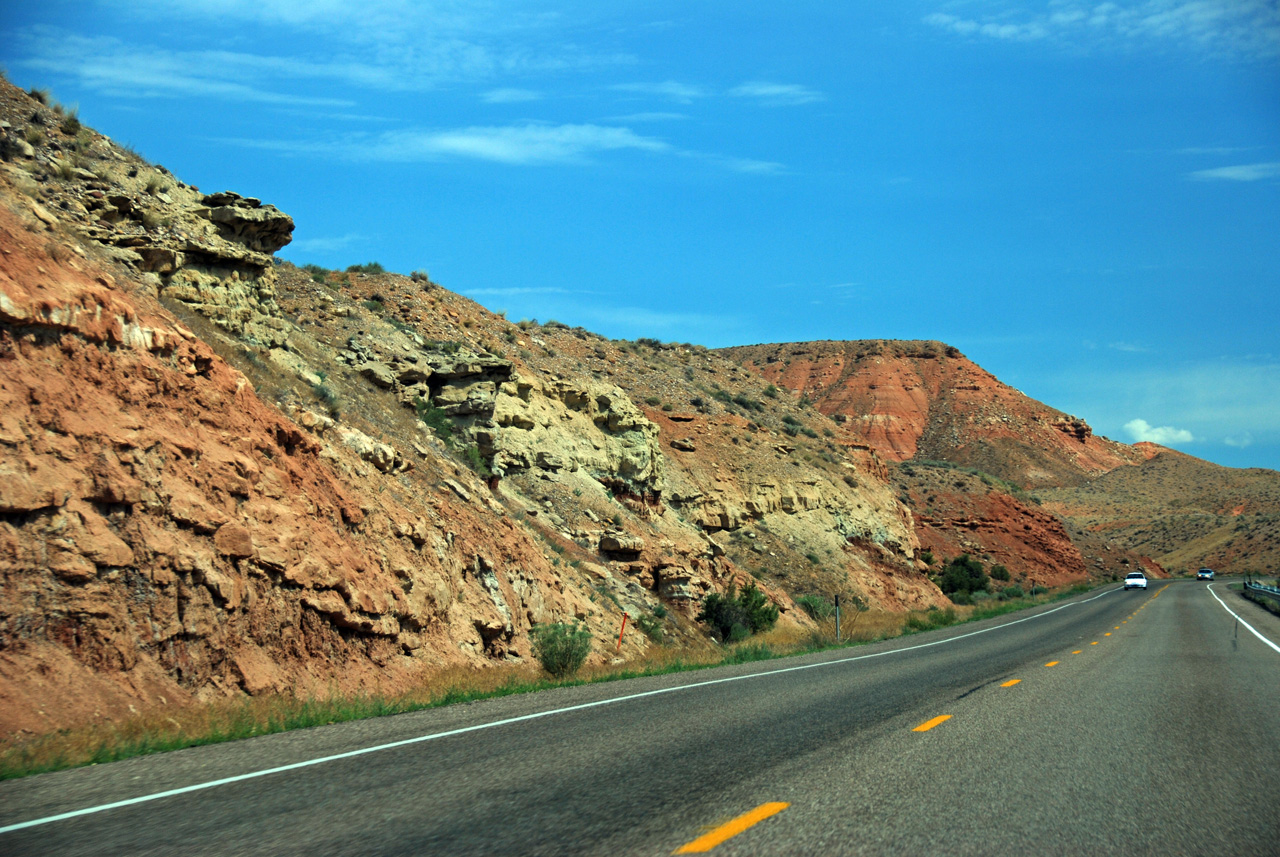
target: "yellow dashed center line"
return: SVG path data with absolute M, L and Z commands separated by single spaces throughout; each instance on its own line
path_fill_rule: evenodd
M 1018 679 L 1013 679 L 1001 684 L 1001 687 L 1011 687 L 1022 681 Z
M 1076 650 L 1071 653 L 1073 654 L 1077 654 L 1082 653 L 1083 650 Z
M 1108 637 L 1111 636 L 1111 632 L 1107 632 L 1103 635 Z
M 1098 645 L 1098 641 L 1094 641 L 1089 644 L 1091 645 Z
M 952 715 L 940 715 L 916 727 L 911 731 L 922 732 L 929 731 L 952 717 Z
M 1055 666 L 1059 664 L 1059 661 L 1053 661 L 1045 664 L 1046 667 L 1051 667 Z
M 728 839 L 739 834 L 762 821 L 786 809 L 791 804 L 783 802 L 773 802 L 764 804 L 680 847 L 674 854 L 703 853 L 708 852 Z

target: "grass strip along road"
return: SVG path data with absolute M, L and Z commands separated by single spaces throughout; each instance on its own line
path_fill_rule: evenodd
M 790 804 L 786 811 L 713 844 L 714 853 L 1012 853 L 1034 846 L 1064 853 L 1085 848 L 1270 854 L 1280 799 L 1276 654 L 1250 635 L 1199 585 L 1186 581 L 1152 595 L 1114 590 L 1019 615 L 843 651 L 503 699 L 202 748 L 0 783 L 0 850 L 7 854 L 357 854 L 493 853 L 528 854 L 669 854 L 696 841 L 700 832 L 767 805 Z M 911 730 L 942 714 L 950 718 L 925 733 Z

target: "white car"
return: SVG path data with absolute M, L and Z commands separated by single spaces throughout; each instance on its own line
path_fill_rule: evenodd
M 1126 575 L 1123 588 L 1126 590 L 1137 588 L 1146 590 L 1148 583 L 1147 579 L 1143 573 L 1135 571 Z
M 1197 573 L 1197 580 L 1214 580 L 1214 572 L 1211 568 L 1200 568 Z

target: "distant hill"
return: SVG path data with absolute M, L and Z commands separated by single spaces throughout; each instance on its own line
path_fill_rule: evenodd
M 887 461 L 936 460 L 976 468 L 1024 488 L 1078 484 L 1120 466 L 1139 463 L 1143 455 L 1133 447 L 1096 436 L 1084 421 L 1049 407 L 1004 384 L 955 349 L 938 341 L 866 341 L 793 343 L 726 348 L 723 353 L 783 387 L 808 397 L 817 409 L 837 419 L 842 441 L 866 445 Z
M 1226 468 L 1151 444 L 1125 445 L 1094 434 L 1086 422 L 1039 402 L 1006 385 L 951 347 L 937 341 L 869 341 L 770 344 L 728 348 L 721 352 L 781 387 L 806 398 L 836 421 L 841 443 L 869 449 L 891 462 L 901 498 L 915 513 L 922 546 L 953 554 L 964 550 L 1054 581 L 1066 572 L 1114 576 L 1148 556 L 1173 572 L 1209 565 L 1223 571 L 1263 571 L 1277 568 L 1280 551 L 1280 474 L 1270 470 Z

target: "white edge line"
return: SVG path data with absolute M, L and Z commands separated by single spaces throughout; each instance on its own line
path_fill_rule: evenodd
M 1225 603 L 1213 590 L 1214 584 L 1208 584 L 1206 588 L 1215 599 L 1222 605 L 1224 609 L 1234 617 L 1261 641 L 1279 654 L 1280 652 L 1280 646 L 1265 637 L 1245 620 L 1233 611 Z
M 648 691 L 524 715 L 397 741 L 195 784 L 7 825 L 0 828 L 2 834 L 212 788 L 405 746 L 536 719 L 654 696 L 724 683 L 765 677 L 914 651 L 957 641 L 1047 616 L 1066 608 L 1087 603 L 1119 590 L 1113 589 L 1087 599 L 1066 603 L 1041 613 L 949 638 L 899 649 L 783 668 L 740 676 L 734 676 Z

